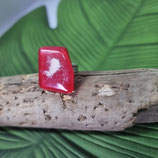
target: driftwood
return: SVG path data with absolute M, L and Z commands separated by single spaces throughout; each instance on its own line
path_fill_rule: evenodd
M 154 69 L 137 69 L 135 70 L 109 71 L 97 72 L 79 72 L 75 78 L 75 92 L 70 95 L 66 95 L 42 90 L 38 85 L 38 74 L 24 75 L 8 77 L 0 77 L 0 126 L 32 127 L 41 128 L 52 128 L 74 130 L 87 130 L 110 131 L 120 131 L 132 126 L 136 123 L 143 123 L 158 122 L 158 70 Z

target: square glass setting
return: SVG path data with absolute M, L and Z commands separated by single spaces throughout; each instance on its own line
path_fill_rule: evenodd
M 74 73 L 69 55 L 67 49 L 63 47 L 43 47 L 39 49 L 39 86 L 43 89 L 50 91 L 63 93 L 68 94 L 70 94 L 74 89 Z

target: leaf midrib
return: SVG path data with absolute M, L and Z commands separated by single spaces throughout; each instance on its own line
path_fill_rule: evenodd
M 103 64 L 105 68 L 106 62 L 106 61 L 109 55 L 111 55 L 111 54 L 113 50 L 117 44 L 123 37 L 131 23 L 132 23 L 136 16 L 139 12 L 144 2 L 144 0 L 141 0 L 138 6 L 128 22 L 124 28 L 122 32 L 120 32 L 120 33 L 116 39 L 113 44 L 109 49 L 104 57 L 100 62 L 100 64 L 96 67 L 97 71 L 100 67 L 103 67 Z

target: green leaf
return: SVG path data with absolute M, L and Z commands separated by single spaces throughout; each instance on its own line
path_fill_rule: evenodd
M 158 68 L 158 61 L 157 63 L 158 54 L 158 0 L 85 0 L 62 0 L 59 7 L 59 11 L 58 15 L 59 25 L 56 30 L 51 30 L 48 26 L 46 15 L 44 7 L 37 9 L 26 16 L 17 23 L 0 39 L 0 62 L 0 76 L 38 72 L 38 58 L 37 54 L 39 47 L 48 45 L 55 46 L 64 46 L 68 48 L 72 62 L 78 64 L 81 71 L 86 70 L 99 70 L 120 69 L 143 68 Z M 54 130 L 17 129 L 9 128 L 0 128 L 0 158 L 46 158 L 57 157 L 62 158 L 67 157 L 72 158 L 79 157 L 90 158 L 94 157 L 113 158 L 154 158 L 158 157 L 158 123 L 147 125 L 137 125 L 123 132 L 112 133 L 90 132 L 73 132 Z

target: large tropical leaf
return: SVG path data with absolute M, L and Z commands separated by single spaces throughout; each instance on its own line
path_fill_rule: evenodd
M 34 11 L 22 19 L 0 39 L 0 76 L 37 72 L 38 65 L 37 56 L 38 48 L 45 45 L 51 45 L 64 46 L 68 48 L 72 61 L 79 65 L 80 70 L 97 70 L 120 69 L 125 69 L 147 67 L 158 68 L 158 64 L 157 60 L 158 56 L 158 0 L 68 0 L 62 0 L 59 7 L 59 12 L 58 16 L 59 24 L 58 28 L 54 30 L 49 29 L 44 8 L 40 8 Z M 158 124 L 151 124 L 149 125 L 138 125 L 123 132 L 115 133 L 85 132 L 71 132 L 55 130 L 36 130 L 1 128 L 0 133 L 0 158 L 52 158 L 57 157 L 61 158 L 66 157 L 72 158 L 77 157 L 81 157 L 126 158 L 158 158 Z

